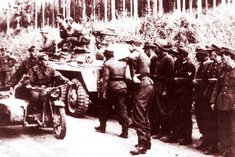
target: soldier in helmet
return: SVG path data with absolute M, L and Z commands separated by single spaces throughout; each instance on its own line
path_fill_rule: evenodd
M 40 32 L 43 38 L 43 42 L 41 47 L 39 51 L 40 52 L 42 52 L 46 54 L 50 57 L 53 56 L 56 50 L 56 45 L 55 40 L 50 37 L 49 34 L 48 30 L 44 29 L 43 28 Z
M 101 91 L 101 96 L 103 99 L 107 99 L 103 105 L 99 116 L 100 125 L 94 129 L 100 132 L 105 133 L 106 129 L 106 123 L 110 115 L 113 104 L 115 107 L 116 112 L 118 115 L 118 120 L 119 122 L 122 126 L 122 132 L 119 136 L 123 138 L 128 138 L 128 131 L 129 123 L 126 105 L 125 103 L 126 99 L 127 90 L 127 86 L 124 80 L 125 71 L 126 67 L 126 62 L 122 62 L 114 59 L 114 51 L 107 49 L 104 51 L 104 55 L 106 59 L 102 71 L 102 80 Z

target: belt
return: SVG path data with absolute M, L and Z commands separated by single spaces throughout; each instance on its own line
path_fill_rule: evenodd
M 113 81 L 124 81 L 124 78 L 111 78 L 108 80 Z

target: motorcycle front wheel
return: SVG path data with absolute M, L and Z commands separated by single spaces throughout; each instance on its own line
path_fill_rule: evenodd
M 54 129 L 55 137 L 59 139 L 64 139 L 64 138 L 66 134 L 66 118 L 65 109 L 61 107 L 57 107 L 55 108 L 54 117 Z

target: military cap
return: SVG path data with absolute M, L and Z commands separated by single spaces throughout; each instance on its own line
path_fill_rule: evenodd
M 220 51 L 221 49 L 221 48 L 214 44 L 213 45 L 212 43 L 211 48 L 216 51 Z
M 224 47 L 222 47 L 219 55 L 223 56 L 221 55 L 225 54 L 223 55 L 227 55 L 231 56 L 231 58 L 235 59 L 235 52 L 232 50 L 228 48 Z
M 197 47 L 195 50 L 197 54 L 207 55 L 208 57 L 209 54 L 205 49 L 201 47 Z
M 170 50 L 168 49 L 172 48 L 172 44 L 168 41 L 163 39 L 159 39 L 155 40 L 154 44 L 158 46 L 160 48 L 166 50 Z
M 42 60 L 47 61 L 49 60 L 49 58 L 47 54 L 41 53 L 43 54 L 39 54 L 38 56 L 38 60 Z
M 35 46 L 33 44 L 32 46 L 28 48 L 29 53 L 30 52 L 33 52 L 35 50 Z
M 173 47 L 169 49 L 168 52 L 169 54 L 173 54 L 174 55 L 179 54 L 178 49 L 179 48 Z
M 110 49 L 105 49 L 104 54 L 104 56 L 110 56 L 110 57 L 114 56 L 114 51 Z
M 155 48 L 156 46 L 154 43 L 150 42 L 145 42 L 143 49 L 151 48 Z
M 179 53 L 188 55 L 189 53 L 186 49 L 181 46 L 180 45 L 177 49 Z
M 134 44 L 136 46 L 141 46 L 142 44 L 142 43 L 139 39 L 135 38 L 131 39 L 124 41 L 128 44 Z

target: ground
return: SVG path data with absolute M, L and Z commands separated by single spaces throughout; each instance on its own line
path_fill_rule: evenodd
M 52 129 L 34 129 L 24 128 L 20 126 L 14 126 L 0 127 L 0 157 L 33 157 L 31 156 L 40 157 L 109 157 L 131 157 L 129 151 L 133 148 L 137 141 L 136 133 L 134 129 L 130 128 L 129 138 L 125 139 L 118 137 L 121 131 L 121 126 L 114 120 L 110 120 L 107 124 L 107 130 L 105 134 L 100 133 L 95 131 L 94 127 L 100 123 L 97 118 L 87 116 L 87 117 L 80 119 L 67 116 L 67 132 L 66 137 L 62 140 L 56 139 L 53 135 Z M 200 136 L 197 129 L 194 129 L 193 136 L 194 140 L 194 144 L 189 146 L 180 146 L 177 144 L 172 144 L 164 143 L 158 140 L 152 139 L 152 149 L 148 151 L 146 155 L 138 155 L 138 157 L 202 157 L 206 156 L 210 157 L 210 155 L 205 155 L 201 152 L 193 148 L 198 140 Z

